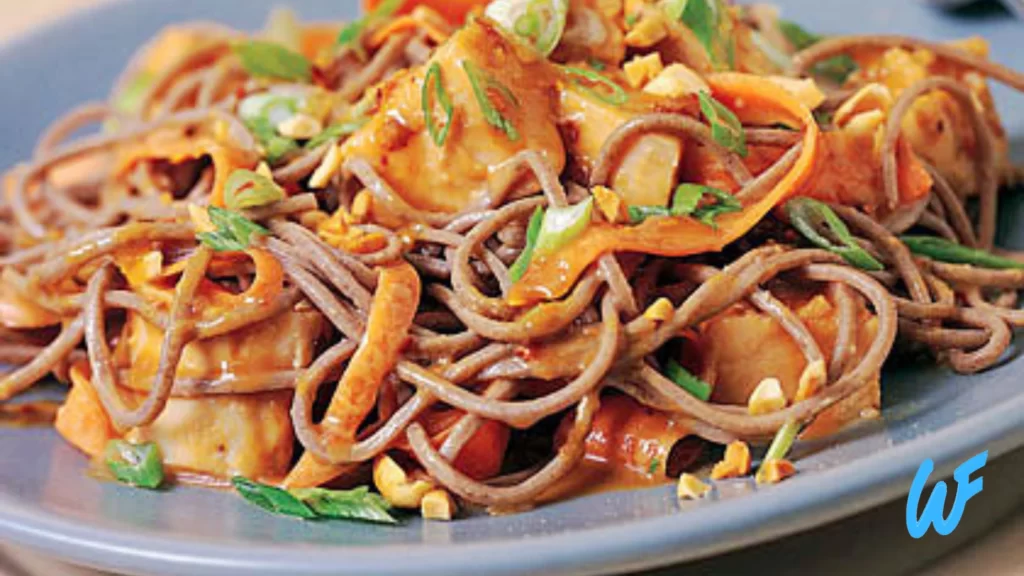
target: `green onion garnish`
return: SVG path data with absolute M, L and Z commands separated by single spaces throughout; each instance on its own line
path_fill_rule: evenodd
M 709 400 L 712 394 L 712 386 L 688 371 L 674 359 L 670 359 L 665 366 L 665 376 L 694 397 L 705 402 Z
M 782 460 L 787 456 L 800 430 L 800 426 L 796 421 L 791 419 L 786 422 L 777 432 L 764 457 L 763 461 L 776 460 Z
M 708 186 L 699 186 L 702 194 L 710 195 L 715 198 L 715 202 L 698 208 L 693 211 L 692 216 L 701 222 L 713 228 L 716 228 L 715 220 L 718 216 L 729 213 L 733 213 L 742 211 L 743 207 L 739 200 L 731 194 L 720 189 Z M 698 185 L 686 184 L 683 186 L 696 186 Z
M 205 245 L 218 252 L 244 251 L 249 248 L 252 236 L 256 234 L 269 235 L 269 231 L 238 213 L 218 207 L 210 206 L 208 212 L 211 221 L 217 230 L 213 232 L 204 232 L 197 234 L 197 239 Z
M 342 520 L 356 520 L 381 524 L 397 524 L 397 520 L 390 514 L 390 505 L 381 495 L 370 492 L 368 487 L 364 486 L 347 491 L 329 490 L 320 488 L 300 489 L 293 490 L 292 494 L 298 498 L 320 518 Z
M 852 265 L 865 270 L 874 271 L 884 270 L 884 266 L 856 242 L 846 225 L 828 205 L 810 198 L 798 198 L 788 202 L 786 209 L 793 226 L 812 243 L 819 247 L 839 255 Z
M 943 238 L 928 236 L 904 236 L 900 238 L 913 253 L 925 256 L 938 261 L 957 264 L 965 264 L 992 269 L 1024 269 L 1024 264 L 1012 259 L 999 256 L 986 251 L 972 248 L 955 243 Z
M 563 66 L 562 69 L 569 75 L 572 82 L 584 90 L 589 94 L 605 103 L 615 106 L 620 106 L 628 102 L 629 97 L 626 91 L 617 83 L 596 72 L 587 69 L 568 66 Z M 607 92 L 598 90 L 584 84 L 584 80 L 603 87 L 607 89 Z
M 340 31 L 339 35 L 335 43 L 339 46 L 345 46 L 359 39 L 362 35 L 366 28 L 380 21 L 389 17 L 399 10 L 403 5 L 405 0 L 384 0 L 371 12 L 362 18 L 354 21 Z
M 521 253 L 509 270 L 509 278 L 512 282 L 516 282 L 521 279 L 530 265 L 544 218 L 544 210 L 539 205 L 535 210 L 529 222 L 526 235 L 526 243 Z
M 485 15 L 496 23 L 509 34 L 513 34 L 545 56 L 550 55 L 558 45 L 565 31 L 569 9 L 569 0 L 495 0 L 486 7 Z
M 285 193 L 274 181 L 262 175 L 252 171 L 241 169 L 237 169 L 230 174 L 224 186 L 224 202 L 228 210 L 236 211 L 244 209 L 265 206 L 285 199 Z
M 424 79 L 422 91 L 422 104 L 426 125 L 429 133 L 436 146 L 443 147 L 452 126 L 454 110 L 453 106 L 443 82 L 441 68 L 439 64 L 435 62 L 430 66 Z M 445 114 L 444 126 L 439 128 L 434 117 L 435 108 L 431 101 L 431 93 L 433 93 Z
M 593 212 L 593 197 L 589 197 L 576 205 L 558 208 L 549 208 L 546 212 L 538 235 L 534 253 L 543 255 L 553 253 L 570 242 L 585 231 L 591 221 Z
M 732 194 L 713 187 L 689 183 L 685 183 L 678 186 L 674 193 L 671 207 L 655 206 L 630 206 L 628 210 L 632 224 L 638 224 L 651 217 L 686 216 L 691 216 L 711 227 L 715 227 L 715 218 L 723 214 L 741 211 L 743 206 Z M 715 198 L 715 202 L 700 207 L 700 202 L 706 194 Z
M 812 71 L 817 74 L 828 78 L 840 84 L 844 83 L 848 76 L 858 68 L 856 62 L 848 55 L 838 55 L 819 62 L 813 67 Z M 825 37 L 810 32 L 794 22 L 786 20 L 778 20 L 779 30 L 793 46 L 799 52 L 821 41 Z
M 329 142 L 335 141 L 344 136 L 349 136 L 357 131 L 365 125 L 368 120 L 364 119 L 363 120 L 354 122 L 349 122 L 331 125 L 326 128 L 318 135 L 306 142 L 304 148 L 308 150 L 316 149 Z
M 397 520 L 390 514 L 390 507 L 384 498 L 378 494 L 371 493 L 366 486 L 347 491 L 328 490 L 319 488 L 287 490 L 253 481 L 239 476 L 232 478 L 232 483 L 238 493 L 247 501 L 271 513 L 309 520 L 324 519 L 356 520 L 382 524 L 397 524 Z
M 161 453 L 159 447 L 155 443 L 132 444 L 123 440 L 111 440 L 105 447 L 104 455 L 106 466 L 119 482 L 146 489 L 158 489 L 164 481 L 164 473 Z
M 707 52 L 714 60 L 715 56 L 715 43 L 719 36 L 720 10 L 717 0 L 689 0 L 684 3 L 684 9 L 679 19 L 690 29 L 705 48 Z
M 510 140 L 514 142 L 519 140 L 520 136 L 513 123 L 504 116 L 494 105 L 488 92 L 489 89 L 495 89 L 509 103 L 516 107 L 520 106 L 519 101 L 511 90 L 506 86 L 486 72 L 477 67 L 472 61 L 462 60 L 461 65 L 469 80 L 476 99 L 488 124 L 504 132 Z
M 239 56 L 246 71 L 254 77 L 275 79 L 298 82 L 310 82 L 312 78 L 312 63 L 303 55 L 288 49 L 281 45 L 272 42 L 253 40 L 248 40 L 233 44 L 232 49 Z
M 698 93 L 699 104 L 702 112 L 707 119 L 711 128 L 713 139 L 719 144 L 743 157 L 748 155 L 744 129 L 737 116 L 720 102 L 704 91 Z
M 139 112 L 142 104 L 142 99 L 153 84 L 156 78 L 153 74 L 146 72 L 140 72 L 129 82 L 117 97 L 114 105 L 117 110 L 126 114 L 135 114 Z

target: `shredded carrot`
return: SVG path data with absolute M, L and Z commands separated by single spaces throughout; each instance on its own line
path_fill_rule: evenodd
M 255 266 L 255 278 L 247 290 L 239 294 L 233 294 L 220 289 L 212 294 L 213 304 L 218 307 L 229 308 L 243 304 L 260 303 L 268 303 L 275 299 L 284 289 L 284 271 L 279 261 L 271 254 L 265 250 L 253 248 L 246 251 L 245 254 L 252 259 Z
M 378 286 L 369 315 L 365 334 L 338 385 L 321 426 L 323 435 L 335 443 L 345 445 L 355 441 L 359 427 L 373 408 L 383 381 L 394 368 L 406 340 L 405 336 L 412 324 L 419 304 L 421 286 L 418 272 L 405 262 L 381 269 Z M 304 454 L 284 483 L 294 487 L 316 486 L 331 480 L 344 471 L 344 467 L 338 467 L 318 461 L 309 454 Z
M 774 82 L 752 75 L 737 73 L 720 73 L 707 78 L 717 99 L 733 110 L 742 121 L 748 124 L 772 124 L 801 125 L 804 129 L 803 149 L 793 167 L 768 194 L 736 213 L 723 215 L 716 220 L 717 228 L 711 228 L 691 218 L 651 218 L 636 226 L 617 226 L 601 223 L 592 224 L 574 242 L 551 255 L 535 259 L 522 279 L 511 288 L 508 299 L 511 304 L 518 306 L 561 297 L 566 294 L 583 272 L 602 255 L 611 252 L 635 252 L 662 256 L 677 257 L 717 251 L 745 234 L 775 207 L 798 192 L 812 173 L 818 151 L 819 129 L 808 108 L 791 93 Z
M 375 49 L 384 43 L 389 37 L 406 30 L 423 29 L 431 40 L 438 44 L 445 42 L 448 39 L 449 35 L 425 20 L 418 19 L 411 16 L 406 15 L 390 21 L 390 22 L 376 31 L 369 40 L 369 48 Z

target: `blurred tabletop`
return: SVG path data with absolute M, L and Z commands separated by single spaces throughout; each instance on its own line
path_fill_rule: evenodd
M 922 576 L 949 576 L 965 574 L 989 575 L 1018 574 L 1024 572 L 1024 516 L 1024 510 L 1019 510 L 997 525 L 995 529 L 967 543 L 956 551 L 940 559 L 922 571 L 917 572 Z M 108 3 L 114 0 L 0 0 L 0 44 L 11 37 L 23 33 L 74 11 Z M 97 572 L 63 565 L 30 551 L 11 549 L 0 543 L 0 576 L 102 576 Z M 689 572 L 684 568 L 678 572 Z M 701 573 L 699 568 L 694 572 Z

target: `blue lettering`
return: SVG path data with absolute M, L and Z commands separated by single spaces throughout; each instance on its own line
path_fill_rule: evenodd
M 906 521 L 909 534 L 917 540 L 927 533 L 929 526 L 933 525 L 937 533 L 944 536 L 951 534 L 960 523 L 967 501 L 983 491 L 983 477 L 971 480 L 970 476 L 986 465 L 988 451 L 976 455 L 957 468 L 954 473 L 954 479 L 958 485 L 953 507 L 948 517 L 943 518 L 943 510 L 946 501 L 947 487 L 945 481 L 940 481 L 936 484 L 920 517 L 916 518 L 922 493 L 934 468 L 933 460 L 925 460 L 915 475 L 908 498 L 906 510 Z

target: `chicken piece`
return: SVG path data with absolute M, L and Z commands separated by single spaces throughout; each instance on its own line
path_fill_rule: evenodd
M 951 96 L 942 92 L 932 92 L 917 99 L 902 122 L 902 134 L 917 154 L 943 174 L 960 193 L 970 195 L 978 192 L 975 171 L 977 142 L 968 116 Z M 851 76 L 850 83 L 877 82 L 889 89 L 894 98 L 917 82 L 935 76 L 950 76 L 969 89 L 983 109 L 985 119 L 995 138 L 997 156 L 1006 163 L 1008 147 L 1006 133 L 1001 123 L 991 94 L 985 79 L 976 73 L 957 68 L 938 58 L 931 51 L 895 48 L 879 53 L 856 56 L 861 69 Z M 987 57 L 989 48 L 986 42 L 978 37 L 952 43 L 957 47 L 977 56 Z
M 796 396 L 801 377 L 808 366 L 805 356 L 797 345 L 775 320 L 746 304 L 737 304 L 727 311 L 704 323 L 692 340 L 687 340 L 682 354 L 692 370 L 713 385 L 713 402 L 745 406 L 753 390 L 767 377 L 779 380 L 788 401 L 792 402 Z M 827 296 L 798 290 L 777 290 L 776 296 L 791 308 L 805 324 L 821 348 L 826 364 L 831 360 L 838 331 L 838 309 Z M 877 375 L 871 383 L 819 416 L 811 435 L 825 435 L 857 419 L 863 409 L 878 409 L 880 405 L 880 387 Z M 877 318 L 859 301 L 857 319 L 858 333 L 849 355 L 851 363 L 858 361 L 870 346 L 877 330 Z
M 637 115 L 652 110 L 651 102 L 636 94 L 631 94 L 630 102 L 617 106 L 597 99 L 575 84 L 566 83 L 561 93 L 560 106 L 560 123 L 575 170 L 586 176 L 591 172 L 606 140 L 616 129 Z M 623 155 L 609 185 L 631 206 L 643 205 L 666 206 L 676 185 L 676 177 L 684 146 L 681 139 L 662 135 L 644 135 L 637 139 Z
M 399 73 L 382 85 L 378 108 L 369 123 L 346 142 L 342 149 L 344 158 L 357 157 L 366 160 L 406 203 L 417 209 L 453 213 L 492 205 L 508 187 L 507 171 L 500 170 L 501 164 L 523 150 L 537 150 L 558 173 L 565 165 L 565 150 L 554 118 L 556 69 L 529 48 L 510 41 L 491 23 L 483 19 L 475 19 L 439 48 L 426 66 Z M 440 68 L 440 80 L 451 100 L 453 111 L 452 125 L 443 146 L 436 145 L 427 130 L 422 102 L 423 84 L 428 69 L 435 64 Z M 484 106 L 491 107 L 514 128 L 514 135 L 492 126 L 485 117 Z M 479 101 L 465 68 L 467 64 L 478 69 L 482 78 L 478 87 L 487 102 Z M 439 129 L 448 121 L 432 89 L 429 95 L 435 106 L 433 115 Z M 518 183 L 515 192 L 532 193 L 538 188 L 531 176 L 530 182 Z
M 327 328 L 322 315 L 314 311 L 286 313 L 230 334 L 187 344 L 177 371 L 177 378 L 198 378 L 213 379 L 230 376 L 236 379 L 235 388 L 259 387 L 263 376 L 280 371 L 306 368 L 312 360 L 317 342 Z M 164 332 L 134 312 L 130 314 L 115 353 L 116 363 L 128 367 L 128 377 L 120 384 L 142 392 L 147 391 L 158 368 Z

